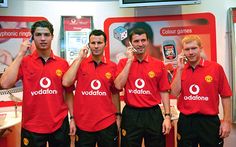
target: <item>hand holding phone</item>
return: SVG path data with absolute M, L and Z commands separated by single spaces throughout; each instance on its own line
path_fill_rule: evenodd
M 30 43 L 34 42 L 33 41 L 33 36 L 31 36 L 29 40 Z
M 185 65 L 188 61 L 188 58 L 184 55 L 183 61 Z
M 184 53 L 183 54 L 183 50 L 179 55 L 179 58 L 181 59 L 179 59 L 181 63 L 186 64 L 187 64 L 188 60 L 188 59 Z
M 29 48 L 28 46 L 26 53 L 26 55 L 31 54 L 30 46 Z M 30 44 L 32 44 L 33 40 L 33 36 L 31 36 L 29 40 Z
M 89 44 L 88 42 L 86 45 L 87 49 L 90 49 Z
M 87 57 L 88 55 L 88 53 L 90 49 L 88 44 L 87 44 L 85 45 L 84 45 L 81 49 L 79 53 L 79 55 L 82 59 Z
M 129 44 L 131 48 L 132 46 L 132 52 L 137 52 L 137 51 L 133 46 L 129 40 Z

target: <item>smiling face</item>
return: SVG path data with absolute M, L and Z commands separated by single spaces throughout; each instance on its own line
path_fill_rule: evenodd
M 139 34 L 141 35 L 137 34 L 133 34 L 132 38 L 132 42 L 131 40 L 133 47 L 138 51 L 134 53 L 137 54 L 144 54 L 146 52 L 146 48 L 148 45 L 148 40 L 146 34 Z
M 198 45 L 197 41 L 190 41 L 192 42 L 184 43 L 183 46 L 183 52 L 184 54 L 187 58 L 189 63 L 192 65 L 196 66 L 199 62 L 201 58 L 201 52 L 202 48 Z
M 188 63 L 193 67 L 194 67 L 199 63 L 201 59 L 202 47 L 201 38 L 197 35 L 188 35 L 184 37 L 182 41 L 183 48 L 182 49 L 184 54 L 187 58 L 188 59 Z
M 48 28 L 44 27 L 37 27 L 35 30 L 35 31 L 33 35 L 34 37 L 34 41 L 36 48 L 38 51 L 51 50 L 51 41 L 52 43 L 53 36 L 50 32 Z
M 136 28 L 132 30 L 129 34 L 129 40 L 130 40 L 133 47 L 135 48 L 136 52 L 134 52 L 134 54 L 139 60 L 143 60 L 146 54 L 147 47 L 149 46 L 149 37 L 146 31 L 142 28 Z

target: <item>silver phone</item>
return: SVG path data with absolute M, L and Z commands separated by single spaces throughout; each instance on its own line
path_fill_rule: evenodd
M 131 46 L 133 50 L 131 51 L 136 52 L 137 52 L 137 51 L 133 46 L 129 40 L 129 45 Z

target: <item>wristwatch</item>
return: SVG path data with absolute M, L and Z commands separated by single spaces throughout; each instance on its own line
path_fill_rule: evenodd
M 122 113 L 120 112 L 116 112 L 115 115 L 118 116 L 122 116 Z
M 165 118 L 167 116 L 171 117 L 171 114 L 169 113 L 165 113 Z
M 70 117 L 70 120 L 75 118 L 74 117 L 72 114 Z

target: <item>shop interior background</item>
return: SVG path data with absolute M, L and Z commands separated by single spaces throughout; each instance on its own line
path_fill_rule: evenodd
M 187 14 L 202 13 L 207 12 L 211 13 L 215 16 L 216 24 L 216 47 L 217 45 L 216 56 L 217 62 L 222 65 L 231 83 L 231 69 L 236 67 L 232 67 L 230 55 L 231 51 L 229 37 L 230 32 L 228 32 L 227 27 L 228 23 L 227 16 L 229 8 L 236 7 L 236 0 L 218 0 L 216 3 L 216 0 L 202 0 L 201 4 L 195 5 L 162 6 L 148 7 L 126 8 L 119 8 L 119 0 L 8 0 L 8 4 L 7 8 L 0 8 L 0 16 L 27 16 L 44 17 L 48 19 L 54 26 L 55 32 L 54 39 L 52 47 L 56 55 L 60 55 L 60 32 L 61 16 L 93 16 L 94 29 L 104 29 L 104 22 L 107 18 L 116 17 L 128 17 L 151 16 L 168 15 Z M 236 124 L 233 124 L 232 131 L 230 135 L 225 141 L 225 147 L 233 147 L 236 143 Z M 222 108 L 220 108 L 220 117 L 222 113 Z

